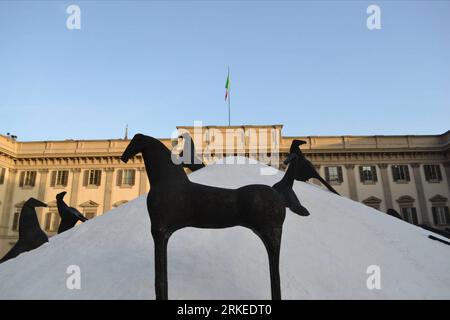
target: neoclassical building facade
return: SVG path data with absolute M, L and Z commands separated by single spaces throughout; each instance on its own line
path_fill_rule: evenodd
M 301 148 L 320 173 L 340 194 L 384 212 L 390 208 L 395 209 L 409 223 L 424 224 L 441 229 L 450 228 L 449 202 L 450 198 L 450 131 L 440 135 L 370 136 L 318 136 L 296 137 L 282 136 L 282 125 L 256 126 L 230 126 L 177 127 L 179 132 L 188 131 L 193 137 L 197 150 L 207 164 L 226 155 L 240 155 L 257 159 L 272 166 L 283 169 L 282 160 L 287 156 L 292 139 L 301 139 L 308 142 Z M 17 241 L 19 216 L 23 203 L 31 196 L 48 203 L 48 208 L 39 208 L 37 212 L 41 226 L 50 236 L 56 233 L 59 222 L 55 198 L 57 192 L 68 191 L 65 200 L 69 205 L 77 208 L 90 219 L 148 192 L 150 187 L 146 174 L 142 158 L 137 156 L 125 164 L 120 161 L 120 156 L 128 143 L 128 139 L 44 141 L 21 142 L 9 137 L 0 135 L 0 257 Z M 160 139 L 170 150 L 179 142 L 175 139 L 167 138 Z

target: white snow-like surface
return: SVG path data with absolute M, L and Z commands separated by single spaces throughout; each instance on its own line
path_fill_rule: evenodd
M 296 182 L 294 188 L 301 202 L 311 213 L 310 217 L 301 217 L 287 210 L 283 233 L 280 264 L 282 295 L 284 299 L 450 299 L 450 246 L 428 239 L 429 232 L 399 220 L 359 203 L 335 195 L 310 184 Z M 153 243 L 150 233 L 150 221 L 143 196 L 60 235 L 52 237 L 48 244 L 0 265 L 0 299 L 154 299 L 154 267 Z M 176 232 L 169 241 L 168 258 L 169 299 L 270 299 L 270 280 L 267 254 L 259 238 L 249 230 L 241 227 L 216 230 L 187 228 Z M 191 180 L 200 183 L 231 188 L 256 183 L 272 185 L 282 177 L 282 172 L 267 176 L 259 174 L 263 164 L 243 165 L 216 165 L 209 166 L 190 175 Z M 81 290 L 66 289 L 68 265 L 78 265 L 81 270 Z M 381 290 L 369 290 L 365 282 L 369 276 L 366 272 L 369 265 L 378 265 L 381 271 Z

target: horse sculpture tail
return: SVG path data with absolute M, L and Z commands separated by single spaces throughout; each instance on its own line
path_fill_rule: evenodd
M 294 181 L 298 163 L 298 155 L 292 154 L 285 160 L 284 164 L 290 163 L 288 168 L 285 174 L 281 180 L 277 183 L 273 185 L 273 188 L 278 191 L 282 198 L 286 207 L 290 209 L 293 212 L 301 216 L 307 216 L 310 214 L 306 208 L 302 206 L 293 189 L 293 183 Z

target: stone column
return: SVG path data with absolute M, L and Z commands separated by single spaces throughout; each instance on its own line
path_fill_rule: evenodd
M 109 211 L 111 208 L 112 191 L 113 185 L 113 180 L 114 168 L 107 168 L 105 169 L 106 173 L 105 190 L 104 196 L 103 207 L 103 212 Z
M 145 167 L 140 167 L 139 169 L 138 167 L 139 175 L 139 195 L 142 195 L 146 193 L 147 192 L 146 187 L 147 176 L 146 172 Z
M 15 186 L 17 171 L 16 169 L 9 169 L 9 173 L 5 190 L 5 195 L 2 216 L 1 214 L 0 221 L 0 234 L 6 235 L 10 218 L 12 211 L 12 203 L 15 189 L 16 185 Z
M 78 200 L 78 194 L 80 182 L 80 177 L 81 169 L 79 168 L 74 168 L 69 171 L 71 171 L 73 175 L 71 187 L 70 198 L 70 206 L 75 207 L 75 208 L 79 205 L 77 204 Z
M 380 169 L 382 184 L 385 201 L 386 210 L 390 208 L 393 208 L 392 196 L 389 178 L 387 170 L 388 166 L 387 164 L 377 164 Z
M 40 175 L 40 179 L 37 198 L 42 201 L 45 202 L 46 188 L 47 178 L 49 170 L 47 169 L 39 169 L 38 171 Z M 40 208 L 36 208 L 36 212 L 38 217 L 42 217 L 38 220 L 42 223 L 44 220 L 43 214 L 46 209 L 41 207 Z
M 420 212 L 420 214 L 422 218 L 422 223 L 427 225 L 431 225 L 430 220 L 428 213 L 427 203 L 425 197 L 424 188 L 420 173 L 420 164 L 418 163 L 412 163 L 411 166 L 413 170 L 413 174 L 417 191 L 418 201 Z
M 356 182 L 354 170 L 355 166 L 354 164 L 346 164 L 345 166 L 347 174 L 347 178 L 349 185 L 350 198 L 355 201 L 358 201 L 357 190 L 356 186 Z
M 445 171 L 446 176 L 449 189 L 450 192 L 450 161 L 448 161 L 443 163 Z

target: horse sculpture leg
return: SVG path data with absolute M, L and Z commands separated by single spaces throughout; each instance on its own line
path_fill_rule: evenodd
M 155 253 L 155 288 L 156 300 L 168 300 L 168 290 L 167 267 L 167 245 L 170 234 L 168 231 L 154 230 L 152 229 L 152 233 L 154 241 Z
M 269 261 L 270 274 L 271 284 L 271 290 L 272 300 L 281 300 L 281 290 L 279 268 L 279 261 L 281 241 L 282 229 L 281 227 L 278 228 L 268 229 L 257 233 L 262 240 L 265 246 L 268 253 Z

